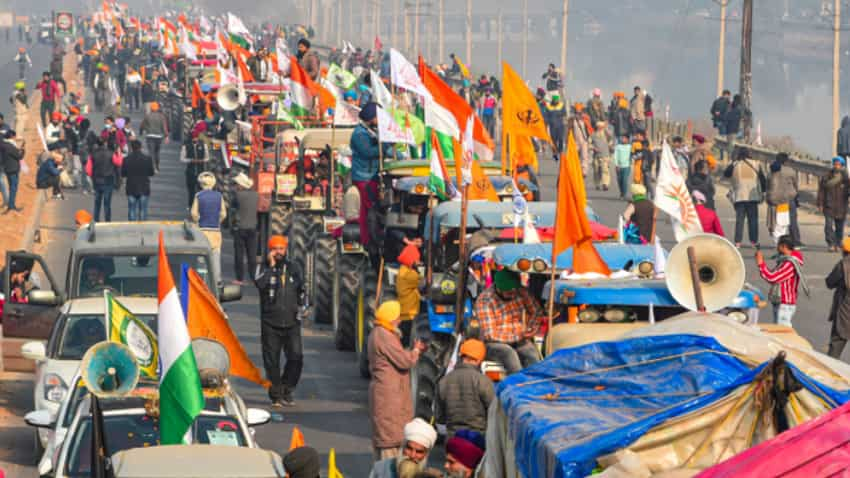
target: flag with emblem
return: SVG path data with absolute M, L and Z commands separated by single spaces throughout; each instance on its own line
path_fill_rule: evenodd
M 106 290 L 104 293 L 106 322 L 108 330 L 108 340 L 128 346 L 135 356 L 142 375 L 154 379 L 158 378 L 159 355 L 156 336 L 152 330 L 140 319 L 131 313 L 129 309 L 116 299 L 110 291 Z
M 663 143 L 655 194 L 654 205 L 671 216 L 676 240 L 680 241 L 691 235 L 703 232 L 701 224 L 683 175 L 668 143 Z
M 432 131 L 431 136 L 430 166 L 429 183 L 430 190 L 442 200 L 447 200 L 454 196 L 454 193 L 449 190 L 452 189 L 451 182 L 448 175 L 440 144 L 437 138 L 436 132 Z

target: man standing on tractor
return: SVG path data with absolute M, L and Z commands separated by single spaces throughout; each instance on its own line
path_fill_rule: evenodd
M 376 205 L 378 200 L 378 175 L 380 156 L 380 145 L 377 133 L 377 103 L 369 103 L 364 106 L 359 114 L 359 123 L 353 131 L 350 142 L 352 157 L 351 177 L 360 194 L 360 212 L 358 220 L 361 237 L 361 243 L 365 246 L 369 244 L 370 238 L 367 217 L 369 209 Z M 392 145 L 384 143 L 384 157 L 388 157 L 392 152 Z
M 486 344 L 487 356 L 503 365 L 507 373 L 511 374 L 540 361 L 540 356 L 533 339 L 539 328 L 544 312 L 540 305 L 527 289 L 521 287 L 519 275 L 515 272 L 505 269 L 495 271 L 493 285 L 484 291 L 476 300 L 474 308 L 475 316 L 479 319 L 482 336 Z
M 303 366 L 303 349 L 299 311 L 299 304 L 302 300 L 304 289 L 304 275 L 297 261 L 289 261 L 286 254 L 288 240 L 284 236 L 274 235 L 268 241 L 269 255 L 256 276 L 256 282 L 260 295 L 261 321 L 261 347 L 266 377 L 271 383 L 269 394 L 273 407 L 294 406 L 293 392 L 300 379 Z M 282 375 L 280 360 L 281 350 L 285 354 L 286 360 Z

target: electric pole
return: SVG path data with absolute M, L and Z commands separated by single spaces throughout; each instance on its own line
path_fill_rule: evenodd
M 404 13 L 404 50 L 409 58 L 410 55 L 410 15 L 408 3 L 405 0 Z
M 718 56 L 717 79 L 717 97 L 721 97 L 724 85 L 725 46 L 726 24 L 726 10 L 729 0 L 721 0 L 720 4 L 721 8 L 720 13 L 720 34 Z
M 528 0 L 523 0 L 523 11 L 522 15 L 523 21 L 523 29 L 522 52 L 522 73 L 523 79 L 527 79 L 527 64 L 528 42 Z
M 438 53 L 439 59 L 433 63 L 438 64 L 445 60 L 444 18 L 444 0 L 438 0 L 438 45 Z
M 399 4 L 400 0 L 393 0 L 394 4 L 393 9 L 393 18 L 392 35 L 392 39 L 393 47 L 397 49 L 399 48 L 398 22 L 399 10 Z
M 496 71 L 501 71 L 502 67 L 503 41 L 503 14 L 500 9 L 498 13 L 497 26 L 498 62 L 497 60 L 498 67 Z
M 753 0 L 743 0 L 742 31 L 740 81 L 740 93 L 745 114 L 742 120 L 742 129 L 745 140 L 749 141 L 752 124 L 751 99 L 752 93 L 752 75 L 751 71 L 752 43 L 752 32 Z
M 841 4 L 840 0 L 834 0 L 834 37 L 833 60 L 833 104 L 832 112 L 833 126 L 831 138 L 833 142 L 833 153 L 837 154 L 837 148 L 836 135 L 839 128 L 840 88 L 840 24 Z
M 562 25 L 562 33 L 561 56 L 561 71 L 564 78 L 566 77 L 567 69 L 566 60 L 567 62 L 568 28 L 568 18 L 569 0 L 563 0 Z
M 420 52 L 419 34 L 420 26 L 420 0 L 415 0 L 414 21 L 414 53 L 417 57 Z
M 465 60 L 468 65 L 472 65 L 472 0 L 467 0 L 466 5 L 466 56 Z
M 343 4 L 341 0 L 335 9 L 336 11 L 336 46 L 339 47 L 342 43 L 342 16 Z M 348 0 L 349 2 L 352 0 Z

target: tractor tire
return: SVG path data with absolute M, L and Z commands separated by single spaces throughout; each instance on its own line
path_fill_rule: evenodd
M 361 254 L 342 254 L 338 252 L 336 258 L 336 273 L 334 277 L 334 299 L 337 305 L 333 309 L 334 341 L 337 350 L 346 351 L 357 351 L 358 341 L 357 323 L 358 311 L 358 305 L 361 289 L 362 274 L 366 267 L 367 257 Z
M 314 215 L 299 213 L 293 213 L 292 225 L 289 231 L 288 238 L 287 254 L 292 262 L 298 265 L 304 276 L 306 296 L 310 304 L 314 305 L 313 265 L 314 257 L 313 252 L 316 237 L 321 233 L 321 218 Z
M 367 345 L 369 336 L 371 332 L 377 306 L 376 302 L 377 284 L 377 274 L 369 265 L 368 261 L 365 262 L 361 285 L 362 294 L 359 303 L 358 320 L 362 325 L 363 334 L 358 337 L 359 345 L 357 348 L 359 369 L 361 377 L 368 380 L 370 376 Z
M 332 236 L 322 236 L 315 239 L 314 247 L 313 302 L 315 314 L 314 319 L 316 323 L 325 324 L 333 324 L 334 293 L 333 289 L 336 264 L 337 242 Z
M 274 235 L 283 235 L 287 234 L 289 228 L 292 220 L 290 207 L 280 204 L 271 204 L 269 212 L 269 236 Z
M 421 354 L 414 371 L 411 375 L 415 417 L 420 417 L 431 423 L 434 417 L 434 404 L 437 394 L 437 385 L 439 380 L 445 372 L 448 361 L 448 355 L 452 349 L 452 336 L 436 336 L 429 342 L 427 350 Z

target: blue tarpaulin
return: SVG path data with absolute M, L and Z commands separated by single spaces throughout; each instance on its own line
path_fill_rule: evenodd
M 527 478 L 576 478 L 590 475 L 595 467 L 597 458 L 627 446 L 653 428 L 669 419 L 701 409 L 725 396 L 738 387 L 751 382 L 766 364 L 753 369 L 731 354 L 713 338 L 693 335 L 667 335 L 603 342 L 558 351 L 543 361 L 509 377 L 498 385 L 497 393 L 507 420 L 509 437 L 514 441 L 517 469 Z M 811 379 L 792 366 L 792 370 L 804 386 L 826 400 L 842 403 L 848 400 L 847 392 L 834 391 Z

